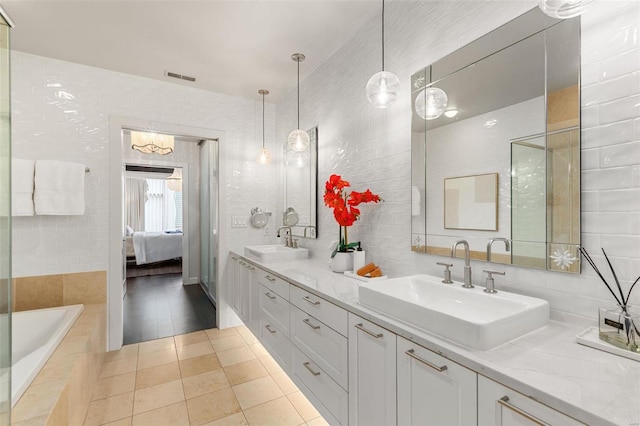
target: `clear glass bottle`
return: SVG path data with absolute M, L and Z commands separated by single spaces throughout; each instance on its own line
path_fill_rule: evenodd
M 640 307 L 633 305 L 627 305 L 625 306 L 620 305 L 610 308 L 599 308 L 599 338 L 617 347 L 640 353 Z

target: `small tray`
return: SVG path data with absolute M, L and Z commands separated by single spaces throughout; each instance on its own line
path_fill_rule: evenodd
M 599 339 L 598 334 L 598 327 L 590 327 L 576 335 L 576 341 L 580 344 L 614 354 L 637 361 L 640 361 L 640 354 L 619 348 Z
M 379 277 L 371 277 L 361 276 L 356 273 L 353 271 L 345 271 L 344 274 L 345 276 L 356 279 L 361 281 L 365 281 L 377 280 L 386 279 L 389 278 L 385 275 L 383 275 Z

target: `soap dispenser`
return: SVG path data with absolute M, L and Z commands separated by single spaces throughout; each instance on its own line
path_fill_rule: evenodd
M 353 271 L 355 272 L 357 271 L 364 266 L 365 266 L 365 252 L 361 247 L 360 243 L 359 241 L 357 249 L 353 252 Z

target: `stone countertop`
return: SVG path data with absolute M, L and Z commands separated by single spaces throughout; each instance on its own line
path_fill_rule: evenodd
M 420 330 L 359 304 L 358 291 L 359 281 L 331 271 L 328 262 L 309 259 L 275 263 L 263 263 L 249 256 L 233 253 L 258 267 L 364 318 L 502 384 L 590 425 L 618 424 L 619 425 L 640 425 L 640 362 L 614 355 L 576 343 L 576 337 L 585 327 L 550 320 L 544 327 L 488 351 L 472 350 L 436 335 Z

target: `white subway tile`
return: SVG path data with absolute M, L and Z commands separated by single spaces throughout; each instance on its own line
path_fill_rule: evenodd
M 631 186 L 632 178 L 632 170 L 628 167 L 619 167 L 616 168 L 582 171 L 581 176 L 582 176 L 581 187 L 583 191 L 594 190 L 601 190 L 627 188 Z
M 640 73 L 635 73 L 626 75 L 613 79 L 607 80 L 604 82 L 583 87 L 581 93 L 581 100 L 582 106 L 588 107 L 617 99 L 624 98 L 634 94 L 640 94 Z M 601 117 L 604 115 L 601 112 Z
M 640 49 L 633 49 L 602 61 L 599 64 L 598 77 L 600 81 L 611 79 L 638 71 L 640 68 Z M 593 77 L 591 73 L 587 73 L 587 78 L 592 79 Z M 589 67 L 594 67 L 593 65 Z
M 600 124 L 606 124 L 630 119 L 634 119 L 640 116 L 640 95 L 637 94 L 637 88 L 632 88 L 632 92 L 634 95 L 629 97 L 602 104 L 600 105 L 599 110 Z
M 634 122 L 631 120 L 621 122 L 582 130 L 581 135 L 581 147 L 583 150 L 596 147 L 599 147 L 632 141 L 634 137 Z
M 636 188 L 637 189 L 619 190 L 609 190 L 600 192 L 599 201 L 599 211 L 631 211 L 640 212 L 640 189 Z
M 600 153 L 600 166 L 603 168 L 638 164 L 640 160 L 640 141 L 637 142 L 627 143 L 608 146 L 601 148 Z

